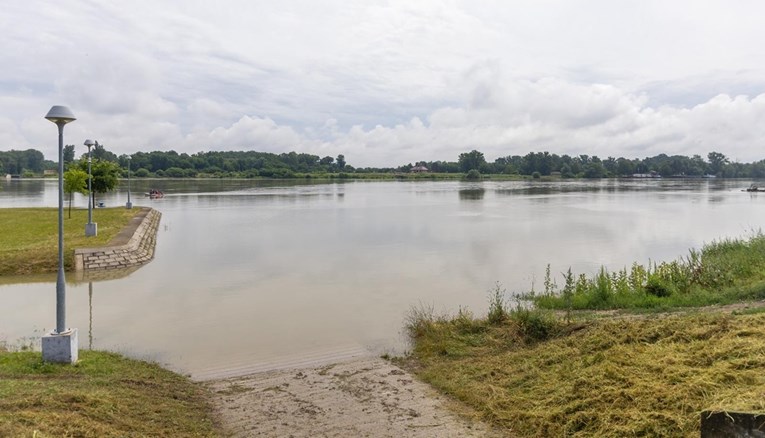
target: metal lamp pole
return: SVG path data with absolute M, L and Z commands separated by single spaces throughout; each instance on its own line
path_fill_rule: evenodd
M 127 159 L 128 163 L 128 194 L 127 198 L 126 209 L 132 209 L 132 203 L 130 199 L 130 183 L 131 163 L 131 156 L 128 155 Z
M 63 245 L 63 137 L 64 125 L 77 119 L 68 107 L 56 105 L 52 107 L 44 118 L 56 124 L 58 128 L 58 252 L 58 270 L 56 288 L 56 329 L 42 339 L 43 360 L 55 362 L 67 362 L 72 363 L 77 360 L 77 329 L 67 330 L 65 322 L 65 287 Z
M 86 225 L 86 236 L 93 236 L 97 235 L 97 224 L 92 222 L 92 186 L 91 157 L 91 147 L 98 143 L 88 138 L 84 143 L 88 149 L 88 222 Z
M 56 124 L 58 128 L 58 153 L 59 157 L 58 176 L 58 193 L 59 197 L 58 208 L 58 271 L 56 289 L 56 300 L 57 304 L 56 319 L 56 333 L 61 333 L 65 331 L 65 283 L 63 255 L 63 135 L 64 125 L 77 119 L 70 110 L 64 106 L 53 106 L 45 117 L 48 120 Z

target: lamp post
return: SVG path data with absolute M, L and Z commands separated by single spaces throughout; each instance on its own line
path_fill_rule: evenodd
M 56 329 L 42 338 L 42 360 L 52 362 L 73 363 L 77 361 L 77 329 L 66 329 L 65 320 L 65 285 L 63 253 L 63 135 L 64 125 L 77 119 L 68 107 L 56 105 L 52 107 L 44 118 L 56 124 L 58 128 L 58 239 L 58 270 L 56 286 Z
M 128 168 L 128 194 L 127 198 L 126 209 L 132 209 L 132 204 L 130 198 L 130 183 L 131 163 L 131 156 L 129 155 L 127 156 Z
M 97 236 L 97 224 L 92 222 L 92 186 L 91 157 L 91 148 L 98 143 L 90 139 L 86 139 L 84 143 L 88 149 L 88 221 L 86 225 L 85 232 L 86 236 Z

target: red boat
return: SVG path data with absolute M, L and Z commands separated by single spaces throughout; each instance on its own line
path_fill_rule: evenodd
M 164 193 L 162 191 L 154 189 L 150 189 L 150 191 L 146 193 L 145 192 L 145 196 L 150 198 L 151 199 L 161 198 L 164 197 Z

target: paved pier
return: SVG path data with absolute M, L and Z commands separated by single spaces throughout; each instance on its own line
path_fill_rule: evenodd
M 74 259 L 76 272 L 88 272 L 130 268 L 142 265 L 153 259 L 156 243 L 156 237 L 161 215 L 158 211 L 148 207 L 143 207 L 123 230 L 109 242 L 107 246 L 101 247 L 76 249 Z

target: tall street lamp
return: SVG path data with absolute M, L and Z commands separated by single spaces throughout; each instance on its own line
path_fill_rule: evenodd
M 97 224 L 92 222 L 92 186 L 91 157 L 91 148 L 98 143 L 90 139 L 86 139 L 84 143 L 88 149 L 88 221 L 86 225 L 85 232 L 86 236 L 97 236 Z
M 56 287 L 56 329 L 42 338 L 42 352 L 43 360 L 49 362 L 72 363 L 76 362 L 78 356 L 77 329 L 65 329 L 65 287 L 63 245 L 63 137 L 64 125 L 77 119 L 68 107 L 56 105 L 52 107 L 44 118 L 56 124 L 58 128 L 58 233 L 58 271 Z
M 131 163 L 131 156 L 129 155 L 127 156 L 128 168 L 128 194 L 127 198 L 126 209 L 132 209 L 132 203 L 130 199 L 130 183 Z

